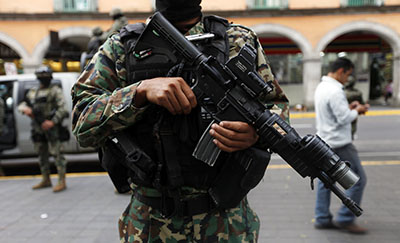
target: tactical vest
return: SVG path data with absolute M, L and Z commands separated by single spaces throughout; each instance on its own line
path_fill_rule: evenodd
M 208 115 L 203 108 L 197 107 L 188 115 L 172 115 L 163 108 L 152 104 L 146 111 L 142 119 L 129 129 L 129 133 L 135 137 L 139 147 L 151 157 L 155 161 L 160 161 L 161 157 L 167 157 L 166 160 L 177 160 L 178 165 L 173 168 L 172 174 L 183 178 L 183 185 L 207 189 L 215 178 L 220 168 L 217 162 L 217 166 L 211 167 L 193 157 L 192 153 L 198 141 L 206 127 L 211 121 L 211 116 Z M 195 79 L 194 70 L 190 67 L 185 67 L 177 73 L 178 67 L 181 62 L 177 57 L 160 56 L 155 53 L 143 59 L 137 58 L 133 53 L 134 48 L 137 41 L 145 26 L 143 23 L 125 26 L 120 33 L 121 40 L 124 44 L 126 56 L 127 85 L 135 83 L 143 80 L 157 77 L 178 76 L 182 77 L 190 85 L 191 81 Z M 213 40 L 197 44 L 197 48 L 206 55 L 211 55 L 217 58 L 221 63 L 225 63 L 229 58 L 229 44 L 226 32 L 230 25 L 227 20 L 216 16 L 208 16 L 203 18 L 205 32 L 215 34 Z M 160 149 L 157 145 L 159 142 L 154 134 L 161 131 L 156 129 L 161 129 L 163 133 L 171 133 L 172 135 L 167 142 L 168 146 L 160 153 Z M 220 160 L 226 159 L 226 154 L 221 152 Z M 210 103 L 208 109 L 215 110 L 215 105 Z M 171 175 L 171 170 L 163 173 Z M 141 183 L 136 181 L 133 177 L 134 182 L 139 184 Z

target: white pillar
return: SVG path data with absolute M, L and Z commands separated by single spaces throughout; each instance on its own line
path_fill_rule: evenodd
M 398 55 L 394 55 L 393 62 L 393 96 L 394 104 L 392 105 L 399 106 L 400 106 L 400 55 L 396 54 Z
M 42 65 L 42 62 L 40 60 L 36 60 L 32 58 L 27 58 L 22 60 L 23 64 L 23 69 L 25 74 L 32 73 L 34 73 L 36 69 Z
M 321 79 L 321 75 L 322 63 L 321 59 L 319 55 L 313 55 L 315 56 L 308 57 L 304 57 L 303 60 L 303 78 L 304 100 L 304 104 L 305 104 L 307 108 L 313 108 L 314 106 L 314 94 L 315 90 Z

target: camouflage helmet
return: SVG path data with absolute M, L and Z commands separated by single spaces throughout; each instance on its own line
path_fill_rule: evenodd
M 38 68 L 35 72 L 36 77 L 40 80 L 40 79 L 47 78 L 47 79 L 50 78 L 50 79 L 52 78 L 52 74 L 53 72 L 51 68 L 47 66 L 42 66 Z
M 97 26 L 93 28 L 92 31 L 92 35 L 94 36 L 98 36 L 102 35 L 103 31 L 101 28 L 102 27 Z
M 109 16 L 114 18 L 114 17 L 118 16 L 122 16 L 123 14 L 121 9 L 117 7 L 118 8 L 114 8 L 110 11 Z

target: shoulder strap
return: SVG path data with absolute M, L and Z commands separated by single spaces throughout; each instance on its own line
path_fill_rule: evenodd
M 126 77 L 128 84 L 130 84 L 132 80 L 131 79 L 130 70 L 131 68 L 129 54 L 134 47 L 137 41 L 137 40 L 143 31 L 146 25 L 143 23 L 137 23 L 135 24 L 130 24 L 125 26 L 121 29 L 119 34 L 122 42 L 124 46 L 125 58 L 125 63 L 127 72 L 127 77 Z
M 203 19 L 203 21 L 206 32 L 210 32 L 214 34 L 218 37 L 224 37 L 226 34 L 226 30 L 229 28 L 230 24 L 227 19 L 214 15 L 208 15 L 210 16 L 205 16 Z
M 124 42 L 123 38 L 134 36 L 138 36 L 141 34 L 145 27 L 145 24 L 143 23 L 137 23 L 135 24 L 130 24 L 123 27 L 120 31 L 119 35 Z
M 58 89 L 62 90 L 58 84 L 50 84 L 49 88 L 48 86 L 49 92 L 49 100 L 53 100 L 52 101 L 57 99 L 56 95 L 57 89 Z
M 230 29 L 230 23 L 224 18 L 218 16 L 212 15 L 208 16 L 205 16 L 203 19 L 204 27 L 206 32 L 214 33 L 215 37 L 215 38 L 212 45 L 221 52 L 223 53 L 223 57 L 219 55 L 216 53 L 214 53 L 219 61 L 223 62 L 223 63 L 229 59 L 229 39 L 227 33 L 226 33 L 229 27 Z

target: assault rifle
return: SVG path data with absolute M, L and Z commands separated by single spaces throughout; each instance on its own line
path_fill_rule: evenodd
M 53 109 L 50 114 L 49 117 L 45 117 L 41 109 L 36 105 L 35 104 L 38 103 L 46 103 L 47 101 L 46 97 L 42 97 L 42 98 L 37 99 L 34 104 L 31 103 L 29 99 L 24 99 L 28 107 L 30 107 L 32 110 L 33 118 L 34 122 L 40 126 L 45 120 L 49 120 L 55 115 L 56 109 Z
M 55 115 L 57 111 L 57 109 L 56 108 L 52 109 L 50 113 L 47 117 L 45 116 L 40 108 L 37 104 L 45 103 L 47 102 L 47 98 L 46 97 L 42 97 L 38 99 L 35 100 L 35 104 L 32 104 L 32 103 L 29 99 L 25 97 L 24 101 L 26 102 L 27 106 L 31 108 L 32 110 L 33 118 L 32 118 L 34 123 L 35 123 L 40 127 L 42 123 L 46 120 L 51 120 Z M 64 142 L 69 141 L 70 137 L 69 129 L 65 126 L 64 126 L 60 123 L 55 125 L 58 126 L 59 138 L 61 142 Z M 69 114 L 66 114 L 65 117 L 69 117 Z
M 353 201 L 344 194 L 334 183 L 338 182 L 344 189 L 350 188 L 360 179 L 339 156 L 320 138 L 314 135 L 306 135 L 302 139 L 292 127 L 276 114 L 271 113 L 258 99 L 261 95 L 271 92 L 273 88 L 270 83 L 265 83 L 255 69 L 256 51 L 253 47 L 247 44 L 242 47 L 238 55 L 232 58 L 225 64 L 219 63 L 214 57 L 204 55 L 171 24 L 165 19 L 161 13 L 155 13 L 139 38 L 135 47 L 134 54 L 139 58 L 144 58 L 149 55 L 156 54 L 156 50 L 166 51 L 171 56 L 179 56 L 185 60 L 185 65 L 195 67 L 197 79 L 191 88 L 195 94 L 199 104 L 206 109 L 205 98 L 209 99 L 218 107 L 216 112 L 209 112 L 216 122 L 227 120 L 232 121 L 242 121 L 252 125 L 262 141 L 267 143 L 270 150 L 278 154 L 294 169 L 303 177 L 310 177 L 313 188 L 313 178 L 318 178 L 341 199 L 343 203 L 357 216 L 362 215 L 362 209 Z M 214 144 L 207 128 L 192 155 L 213 167 L 220 150 Z

